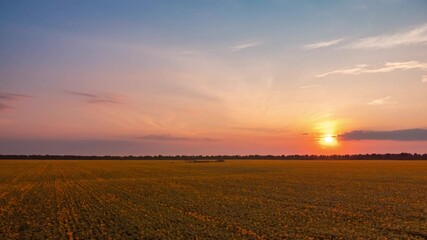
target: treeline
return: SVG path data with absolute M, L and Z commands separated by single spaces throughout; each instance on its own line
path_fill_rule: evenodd
M 288 160 L 427 160 L 427 153 L 421 154 L 413 153 L 403 153 L 395 154 L 390 153 L 386 154 L 369 154 L 335 155 L 209 155 L 211 156 L 203 155 L 184 155 L 166 156 L 162 155 L 148 156 L 92 156 L 66 155 L 0 155 L 0 159 L 10 159 L 23 160 L 27 159 L 42 160 L 191 160 L 230 160 L 234 159 L 236 160 L 243 159 Z

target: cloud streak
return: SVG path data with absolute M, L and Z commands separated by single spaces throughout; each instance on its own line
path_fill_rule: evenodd
M 0 93 L 0 111 L 1 111 L 13 108 L 9 104 L 3 103 L 5 102 L 16 101 L 24 98 L 28 98 L 32 97 L 28 95 L 9 93 Z M 2 101 L 4 102 L 1 102 Z
M 427 129 L 422 129 L 418 128 L 416 129 L 408 129 L 388 131 L 371 131 L 359 130 L 345 133 L 338 136 L 339 139 L 344 141 L 359 140 L 382 140 L 405 141 L 427 141 Z
M 401 46 L 418 45 L 427 44 L 427 24 L 423 25 L 408 31 L 404 31 L 389 35 L 382 35 L 369 37 L 360 39 L 354 42 L 352 42 L 342 47 L 348 49 L 383 49 L 397 47 Z
M 167 134 L 161 134 L 157 135 L 155 134 L 151 134 L 153 135 L 148 135 L 140 137 L 137 138 L 141 140 L 161 141 L 205 141 L 210 142 L 215 141 L 219 141 L 218 139 L 206 138 L 199 138 L 187 137 L 175 136 Z
M 66 91 L 70 94 L 76 96 L 82 97 L 82 98 L 86 99 L 86 102 L 93 104 L 118 104 L 122 103 L 122 102 L 115 98 L 110 96 L 100 95 L 98 95 L 90 93 L 81 92 L 71 91 Z
M 423 76 L 421 81 L 424 83 L 427 83 L 427 75 Z
M 376 99 L 366 104 L 370 105 L 379 106 L 377 105 L 382 105 L 397 104 L 397 102 L 389 100 L 391 99 L 391 96 L 387 96 L 387 97 Z
M 337 44 L 343 41 L 345 39 L 343 38 L 338 38 L 340 39 L 336 39 L 328 41 L 319 42 L 306 45 L 302 47 L 305 50 L 312 50 L 322 48 L 329 47 Z
M 371 65 L 363 64 L 357 65 L 353 67 L 341 69 L 336 70 L 317 75 L 316 77 L 320 78 L 335 74 L 358 75 L 368 73 L 384 73 L 391 72 L 397 70 L 413 70 L 411 69 L 427 70 L 427 63 L 420 62 L 416 61 L 410 61 L 406 62 L 388 62 L 382 65 Z
M 262 44 L 262 42 L 258 41 L 252 41 L 254 42 L 249 42 L 238 44 L 236 45 L 231 47 L 231 50 L 234 51 L 240 51 L 245 49 L 254 47 L 258 46 Z
M 0 100 L 18 100 L 24 98 L 28 98 L 32 96 L 20 94 L 6 93 L 0 93 Z

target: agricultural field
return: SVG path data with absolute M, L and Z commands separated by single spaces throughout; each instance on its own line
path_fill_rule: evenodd
M 0 239 L 326 239 L 427 239 L 427 161 L 262 161 L 240 160 L 219 162 L 192 163 L 185 161 L 72 161 L 0 160 Z

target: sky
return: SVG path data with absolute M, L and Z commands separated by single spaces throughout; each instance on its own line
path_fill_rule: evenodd
M 7 0 L 0 3 L 0 154 L 152 155 L 281 154 L 329 154 L 427 152 L 427 0 L 357 0 L 353 1 L 239 0 L 166 1 L 160 0 L 118 1 L 37 1 Z

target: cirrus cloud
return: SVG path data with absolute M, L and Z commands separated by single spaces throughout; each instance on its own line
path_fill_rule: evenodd
M 390 96 L 387 96 L 387 97 L 376 99 L 368 103 L 368 105 L 382 105 L 397 104 L 397 103 L 398 102 L 389 100 L 393 97 Z
M 352 67 L 335 70 L 321 74 L 315 76 L 320 78 L 335 74 L 358 75 L 368 73 L 384 73 L 391 72 L 397 70 L 413 70 L 411 69 L 427 70 L 427 63 L 420 62 L 416 61 L 409 61 L 405 62 L 388 62 L 382 65 L 374 65 L 362 64 Z
M 96 94 L 83 92 L 71 91 L 67 91 L 69 94 L 80 97 L 86 99 L 86 102 L 94 104 L 118 104 L 122 102 L 117 99 L 117 98 L 111 96 L 103 95 Z
M 257 41 L 253 41 L 251 42 L 247 42 L 241 43 L 231 47 L 231 50 L 234 51 L 239 51 L 249 48 L 255 47 L 260 45 L 264 42 Z
M 319 42 L 306 45 L 302 47 L 305 50 L 311 50 L 321 48 L 332 46 L 337 44 L 343 41 L 344 39 L 345 38 L 341 38 L 337 39 L 326 41 Z
M 415 28 L 408 31 L 404 31 L 388 35 L 381 35 L 364 38 L 358 40 L 350 43 L 342 47 L 348 49 L 381 49 L 397 47 L 402 46 L 416 45 L 427 44 L 427 24 L 423 25 Z

